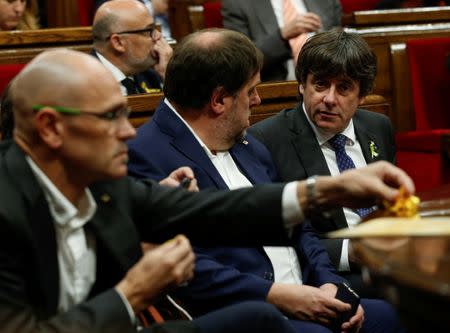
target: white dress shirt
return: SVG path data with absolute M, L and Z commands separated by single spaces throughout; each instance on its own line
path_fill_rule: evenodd
M 57 248 L 57 254 L 60 278 L 58 312 L 64 312 L 86 299 L 95 281 L 96 275 L 96 244 L 95 239 L 92 234 L 83 228 L 86 223 L 90 220 L 95 213 L 97 206 L 88 188 L 86 189 L 83 197 L 76 208 L 56 187 L 32 160 L 28 155 L 26 158 L 42 189 L 49 206 L 50 213 L 54 220 Z
M 241 172 L 234 161 L 229 151 L 223 151 L 213 154 L 203 141 L 199 138 L 187 122 L 180 116 L 167 99 L 164 101 L 187 127 L 191 132 L 212 162 L 226 184 L 231 189 L 235 189 L 252 186 L 251 182 Z M 300 264 L 295 250 L 291 247 L 266 247 L 264 249 L 272 264 L 274 271 L 274 278 L 275 282 L 302 284 L 301 269 Z M 283 207 L 283 216 L 285 219 L 291 219 L 297 222 L 303 218 L 297 199 L 296 188 L 298 182 L 291 182 L 284 188 L 282 201 Z
M 332 176 L 339 175 L 340 173 L 336 160 L 335 152 L 328 142 L 334 135 L 326 134 L 314 125 L 306 113 L 304 103 L 302 107 L 309 122 L 316 136 L 316 138 L 324 156 L 328 167 Z M 352 120 L 350 120 L 349 125 L 340 133 L 348 137 L 345 148 L 346 152 L 354 162 L 356 168 L 364 167 L 367 165 L 359 142 L 356 137 Z M 339 271 L 349 271 L 350 269 L 348 255 L 348 239 L 344 239 L 339 266 Z M 349 228 L 352 228 L 360 222 L 360 216 L 353 210 L 348 208 L 344 208 L 344 212 Z
M 127 91 L 126 87 L 121 84 L 121 81 L 127 77 L 121 70 L 113 64 L 98 52 L 95 53 L 98 57 L 100 61 L 112 74 L 120 86 L 121 92 L 123 96 L 127 96 Z M 128 77 L 132 80 L 135 80 L 131 77 Z

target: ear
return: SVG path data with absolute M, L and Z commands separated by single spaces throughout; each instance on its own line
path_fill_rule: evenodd
M 223 114 L 225 112 L 228 102 L 229 104 L 228 98 L 232 98 L 229 94 L 225 92 L 225 90 L 222 86 L 214 89 L 210 100 L 211 108 L 217 115 Z
M 112 34 L 109 41 L 112 48 L 118 52 L 123 53 L 125 52 L 126 48 L 124 41 L 118 34 Z
M 360 97 L 359 100 L 358 106 L 364 103 L 366 99 L 366 96 L 362 96 L 364 97 Z
M 60 147 L 63 142 L 62 135 L 64 131 L 64 126 L 60 118 L 62 117 L 56 111 L 50 108 L 44 108 L 39 111 L 35 116 L 35 124 L 38 134 L 42 141 L 46 143 L 50 148 L 55 149 Z
M 303 83 L 300 83 L 299 86 L 299 90 L 300 94 L 302 94 L 303 96 L 304 92 L 304 88 Z

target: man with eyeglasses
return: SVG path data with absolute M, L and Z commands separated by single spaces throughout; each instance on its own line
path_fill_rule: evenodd
M 95 15 L 92 29 L 94 50 L 92 52 L 113 74 L 116 80 L 121 83 L 121 90 L 123 95 L 131 95 L 141 93 L 159 92 L 162 86 L 168 61 L 172 54 L 172 49 L 156 28 L 152 17 L 144 4 L 136 0 L 111 0 L 100 6 Z
M 119 333 L 136 331 L 134 315 L 147 308 L 164 292 L 192 278 L 194 257 L 189 241 L 183 234 L 198 246 L 279 244 L 286 241 L 287 230 L 302 222 L 301 216 L 292 221 L 284 219 L 285 195 L 297 202 L 306 215 L 312 207 L 334 205 L 372 205 L 375 199 L 393 201 L 398 194 L 396 187 L 403 185 L 409 194 L 414 192 L 414 184 L 404 172 L 387 163 L 345 173 L 333 178 L 321 176 L 307 192 L 305 182 L 294 182 L 290 185 L 274 184 L 229 192 L 210 191 L 193 193 L 182 189 L 161 186 L 152 181 L 139 182 L 126 176 L 128 156 L 126 142 L 135 136 L 135 131 L 127 119 L 127 102 L 110 72 L 91 56 L 71 50 L 58 49 L 41 53 L 27 65 L 13 81 L 10 92 L 15 116 L 14 140 L 0 144 L 0 332 L 99 332 Z M 148 332 L 249 333 L 292 333 L 289 322 L 269 304 L 251 302 L 238 304 L 190 321 L 169 322 L 151 327 Z M 164 243 L 142 254 L 139 241 Z M 190 168 L 172 175 L 172 179 L 179 182 L 183 176 L 194 177 Z

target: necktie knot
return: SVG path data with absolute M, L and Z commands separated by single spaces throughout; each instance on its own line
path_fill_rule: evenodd
M 127 91 L 127 95 L 131 95 L 138 94 L 139 92 L 139 91 L 134 80 L 130 78 L 126 77 L 121 82 L 121 84 L 125 87 Z
M 345 135 L 341 134 L 337 134 L 328 141 L 332 147 L 335 151 L 340 151 L 345 150 L 345 146 L 347 141 L 347 137 Z

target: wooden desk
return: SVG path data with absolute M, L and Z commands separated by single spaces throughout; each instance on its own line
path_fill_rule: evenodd
M 426 332 L 450 332 L 450 320 L 448 316 L 450 309 L 450 235 L 440 237 L 371 238 L 359 239 L 352 240 L 354 250 L 362 265 L 369 274 L 372 281 L 392 304 L 396 306 L 409 332 L 413 333 Z M 445 185 L 430 191 L 418 194 L 422 201 L 420 210 L 421 214 L 434 212 L 446 216 L 450 216 L 450 185 Z

